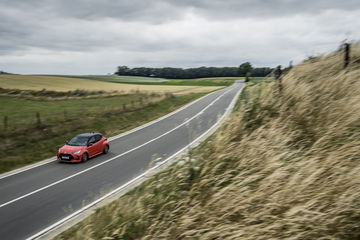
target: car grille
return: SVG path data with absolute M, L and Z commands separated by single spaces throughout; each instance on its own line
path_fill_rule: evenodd
M 64 161 L 71 161 L 73 158 L 74 157 L 70 154 L 60 154 L 60 159 Z

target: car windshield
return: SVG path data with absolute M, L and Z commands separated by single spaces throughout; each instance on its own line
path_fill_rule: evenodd
M 88 137 L 80 136 L 76 136 L 70 140 L 67 144 L 67 145 L 76 146 L 86 146 L 88 141 Z

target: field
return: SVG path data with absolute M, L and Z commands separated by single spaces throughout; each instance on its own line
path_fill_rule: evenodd
M 78 78 L 83 79 L 88 79 L 102 81 L 108 82 L 127 83 L 135 83 L 133 84 L 140 83 L 157 83 L 162 84 L 170 80 L 162 78 L 144 77 L 128 76 L 108 75 L 65 75 L 64 77 Z
M 155 175 L 139 186 L 117 200 L 99 209 L 92 215 L 59 236 L 55 239 L 191 239 L 258 240 L 278 239 L 299 240 L 312 239 L 327 240 L 360 239 L 360 120 L 360 48 L 353 46 L 350 66 L 343 70 L 343 55 L 339 52 L 307 60 L 295 67 L 283 78 L 281 87 L 275 82 L 264 82 L 248 85 L 231 118 L 212 138 L 162 172 Z
M 85 75 L 81 76 L 65 76 L 67 77 L 96 80 L 101 81 L 109 82 L 124 83 L 129 83 L 147 85 L 156 85 L 179 86 L 228 86 L 233 84 L 234 80 L 242 79 L 240 77 L 230 77 L 208 78 L 184 79 L 170 79 L 158 78 L 142 77 L 128 76 L 106 75 Z
M 0 147 L 0 172 L 7 171 L 54 155 L 58 147 L 75 134 L 88 131 L 98 131 L 108 136 L 114 135 L 135 127 L 161 116 L 207 93 L 225 86 L 208 86 L 201 84 L 188 86 L 184 85 L 149 85 L 143 84 L 151 81 L 157 84 L 166 83 L 171 80 L 149 78 L 104 76 L 86 76 L 90 79 L 61 76 L 33 75 L 13 75 L 1 74 L 0 79 L 0 135 L 4 142 Z M 128 83 L 118 83 L 118 81 L 124 82 Z
M 36 124 L 36 113 L 39 112 L 42 122 L 47 124 L 56 122 L 60 119 L 62 120 L 66 118 L 79 117 L 79 118 L 85 114 L 89 115 L 122 109 L 124 104 L 129 106 L 133 103 L 139 104 L 140 100 L 145 102 L 156 102 L 162 100 L 165 96 L 157 95 L 152 97 L 140 94 L 131 94 L 127 95 L 117 96 L 112 97 L 84 99 L 49 101 L 39 101 L 27 99 L 22 99 L 11 97 L 0 97 L 1 110 L 0 113 L 0 119 L 3 119 L 6 115 L 8 118 L 8 129 L 15 129 L 27 127 Z
M 10 75 L 2 74 L 0 77 L 0 87 L 7 89 L 41 90 L 43 89 L 55 91 L 73 91 L 78 89 L 90 91 L 97 91 L 101 90 L 106 91 L 118 91 L 120 94 L 137 92 L 158 93 L 163 93 L 167 92 L 179 95 L 193 93 L 209 92 L 221 88 L 220 86 L 208 86 L 204 85 L 196 86 L 184 86 L 155 85 L 133 84 L 126 84 L 101 81 L 95 81 L 87 79 L 54 76 L 36 75 Z
M 0 123 L 0 136 L 2 140 L 0 147 L 0 173 L 14 169 L 55 155 L 58 148 L 75 135 L 84 132 L 100 132 L 104 134 L 108 137 L 121 133 L 164 115 L 197 98 L 203 95 L 203 93 L 192 94 L 176 96 L 172 95 L 148 95 L 137 93 L 138 94 L 125 95 L 102 98 L 52 101 L 43 101 L 24 99 L 20 99 L 12 97 L 0 97 L 0 116 L 2 121 L 6 115 L 8 120 L 7 126 L 4 126 L 5 122 Z

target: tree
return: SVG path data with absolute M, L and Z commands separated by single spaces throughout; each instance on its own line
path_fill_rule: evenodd
M 241 76 L 247 76 L 252 73 L 253 68 L 250 62 L 244 62 L 246 63 L 242 63 L 239 67 L 238 70 L 238 74 Z
M 189 69 L 167 67 L 161 68 L 153 68 L 143 67 L 129 68 L 126 66 L 119 66 L 117 72 L 114 73 L 118 75 L 133 76 L 156 77 L 164 78 L 183 79 L 203 78 L 208 77 L 227 77 L 250 76 L 255 76 L 260 77 L 265 76 L 270 73 L 272 69 L 266 67 L 264 68 L 253 68 L 249 62 L 247 62 L 242 64 L 238 67 L 206 67 L 204 66 L 196 68 L 187 68 Z
M 129 73 L 130 69 L 126 66 L 118 66 L 118 69 L 116 73 L 115 71 L 115 74 L 120 75 L 129 75 Z

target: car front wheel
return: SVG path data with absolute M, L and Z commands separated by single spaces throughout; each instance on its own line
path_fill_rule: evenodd
M 86 153 L 85 152 L 82 156 L 82 162 L 86 162 L 88 159 L 88 154 Z
M 106 154 L 107 154 L 109 150 L 109 146 L 107 145 L 105 145 L 104 148 L 103 153 Z

